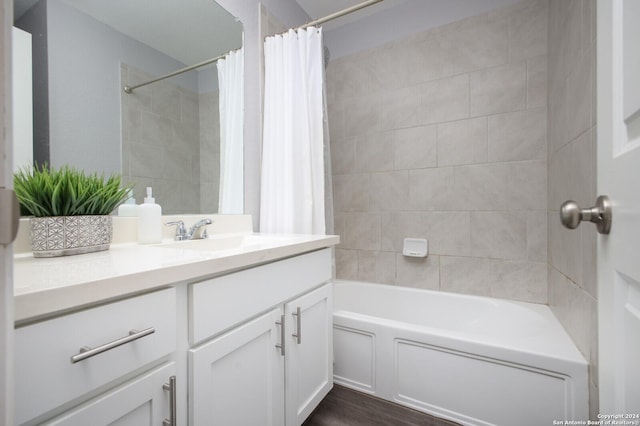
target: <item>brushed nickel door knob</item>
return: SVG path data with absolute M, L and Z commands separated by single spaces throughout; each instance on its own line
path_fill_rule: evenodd
M 606 196 L 599 196 L 596 201 L 596 206 L 586 209 L 581 209 L 579 205 L 574 201 L 570 200 L 563 203 L 560 210 L 560 218 L 563 225 L 569 229 L 574 229 L 578 227 L 581 221 L 589 221 L 596 224 L 597 232 L 601 234 L 609 234 L 611 226 L 612 216 L 612 205 L 610 199 Z

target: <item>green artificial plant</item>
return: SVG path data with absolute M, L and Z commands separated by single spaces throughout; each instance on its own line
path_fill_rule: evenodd
M 121 187 L 121 176 L 115 174 L 105 179 L 103 175 L 93 174 L 87 174 L 83 171 L 67 166 L 57 169 L 46 165 L 40 166 L 29 166 L 21 169 L 14 174 L 14 190 L 20 203 L 22 214 L 38 217 L 91 215 L 108 215 L 122 202 L 127 198 L 127 194 L 131 186 Z

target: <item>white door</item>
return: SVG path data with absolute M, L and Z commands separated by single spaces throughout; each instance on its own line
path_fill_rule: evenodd
M 13 252 L 10 244 L 4 245 L 0 243 L 0 402 L 0 424 L 13 425 L 12 351 L 13 321 Z M 10 137 L 11 133 L 9 123 L 11 122 L 10 111 L 11 100 L 10 95 L 11 68 L 10 61 L 11 32 L 13 17 L 13 2 L 9 0 L 3 0 L 0 7 L 0 58 L 0 188 L 12 188 L 12 154 Z M 2 211 L 0 215 L 6 216 L 6 212 Z
M 281 309 L 276 309 L 236 328 L 213 340 L 189 351 L 189 424 L 195 426 L 282 426 L 284 422 L 284 359 L 279 348 L 281 336 Z
M 332 283 L 322 287 L 285 304 L 285 328 L 287 336 L 286 355 L 286 426 L 300 426 L 333 387 Z
M 598 237 L 598 286 L 599 384 L 600 414 L 627 414 L 640 413 L 640 50 L 638 46 L 640 39 L 640 0 L 608 0 L 597 2 L 598 146 L 598 193 L 609 196 L 613 205 L 613 217 L 610 235 Z

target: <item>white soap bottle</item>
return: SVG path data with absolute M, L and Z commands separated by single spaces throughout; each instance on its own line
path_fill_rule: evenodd
M 133 217 L 137 216 L 138 211 L 138 207 L 133 196 L 133 191 L 131 188 L 128 192 L 128 197 L 118 208 L 117 212 L 118 216 L 129 217 Z
M 161 243 L 162 231 L 161 219 L 162 211 L 160 206 L 154 202 L 155 200 L 152 195 L 152 190 L 151 186 L 146 188 L 147 197 L 144 198 L 144 203 L 137 206 L 138 214 L 138 242 L 141 244 Z

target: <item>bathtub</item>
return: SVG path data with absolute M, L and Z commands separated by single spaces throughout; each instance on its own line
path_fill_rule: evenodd
M 334 382 L 421 411 L 467 425 L 551 425 L 556 421 L 588 419 L 588 365 L 549 308 L 543 305 L 400 287 L 337 280 L 334 287 Z

